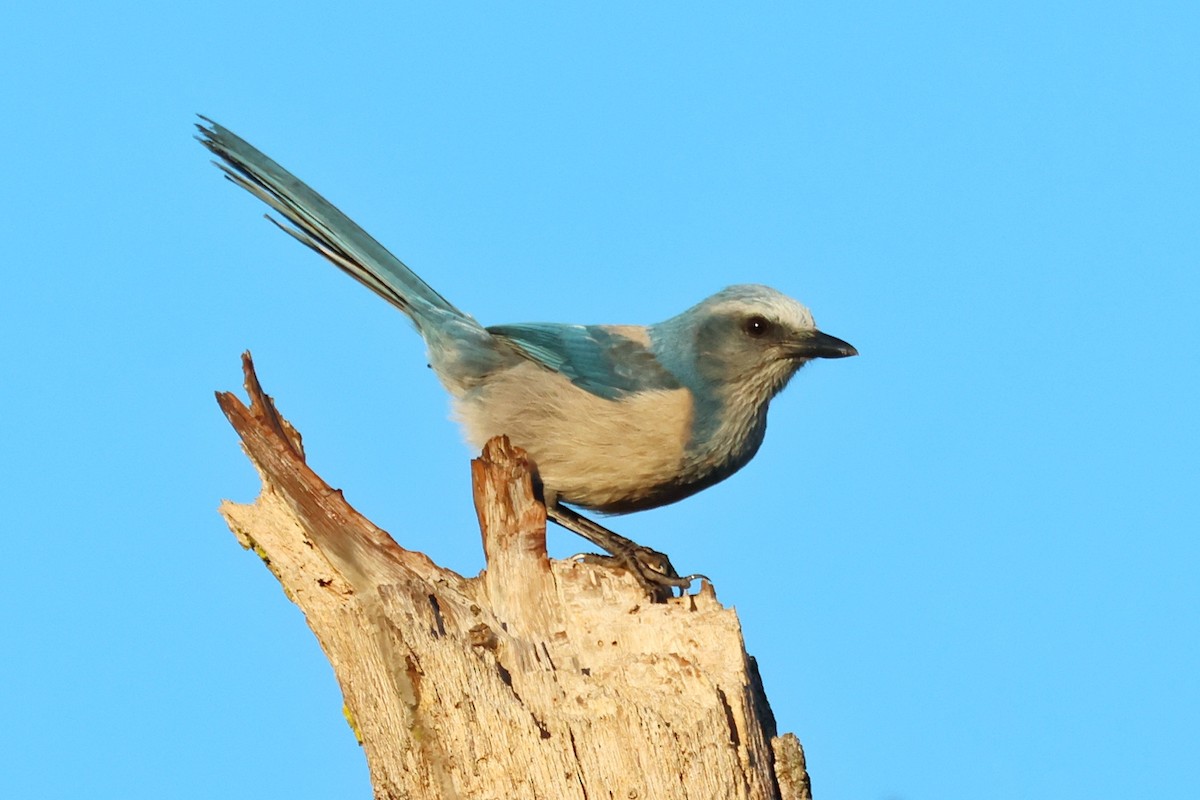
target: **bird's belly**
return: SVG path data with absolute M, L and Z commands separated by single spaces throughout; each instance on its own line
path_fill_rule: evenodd
M 503 434 L 528 452 L 535 463 L 546 493 L 566 502 L 602 511 L 621 512 L 656 506 L 675 501 L 703 487 L 689 488 L 687 448 L 691 436 L 693 411 L 691 395 L 686 389 L 658 390 L 631 394 L 617 400 L 604 399 L 572 384 L 561 376 L 529 363 L 490 379 L 485 387 L 456 399 L 456 413 L 472 446 L 480 447 L 491 437 Z

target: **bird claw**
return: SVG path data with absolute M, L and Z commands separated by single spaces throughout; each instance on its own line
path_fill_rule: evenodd
M 581 563 L 614 566 L 628 570 L 657 603 L 676 596 L 674 590 L 678 588 L 680 597 L 688 596 L 692 583 L 698 580 L 712 583 L 711 579 L 701 574 L 678 575 L 666 554 L 643 546 L 637 546 L 626 552 L 610 555 L 591 553 L 577 553 L 568 559 Z
M 616 565 L 628 569 L 655 602 L 664 602 L 675 595 L 674 589 L 680 589 L 680 597 L 687 594 L 692 582 L 698 578 L 709 579 L 700 575 L 679 576 L 666 554 L 638 544 L 608 529 L 555 501 L 549 501 L 546 506 L 548 518 L 582 536 L 605 551 L 610 555 L 578 554 L 572 558 L 587 563 Z

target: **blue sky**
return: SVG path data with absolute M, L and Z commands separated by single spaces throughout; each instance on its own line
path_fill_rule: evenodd
M 675 506 L 613 520 L 620 532 L 669 552 L 680 570 L 705 572 L 739 613 L 781 728 L 801 737 L 819 799 L 1193 797 L 1200 722 L 1197 369 L 1200 295 L 1200 11 L 1188 3 L 662 4 L 546 5 L 267 4 L 251 1 L 161 6 L 45 3 L 7 12 L 0 38 L 6 288 L 0 293 L 3 537 L 0 780 L 5 796 L 51 798 L 370 797 L 363 757 L 343 719 L 337 684 L 302 618 L 254 556 L 241 550 L 215 511 L 220 498 L 251 502 L 258 485 L 211 393 L 240 387 L 239 353 L 252 349 L 265 387 L 303 433 L 313 467 L 397 539 L 468 575 L 482 567 L 463 446 L 416 337 L 399 314 L 262 220 L 260 204 L 222 180 L 192 136 L 193 113 L 205 113 L 244 136 L 331 198 L 451 300 L 483 321 L 656 322 L 733 282 L 765 282 L 808 303 L 822 328 L 857 345 L 861 358 L 810 365 L 774 404 L 764 450 L 733 479 Z M 579 540 L 552 529 L 553 552 L 575 553 Z

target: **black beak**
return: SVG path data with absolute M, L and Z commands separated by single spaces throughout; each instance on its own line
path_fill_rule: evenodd
M 857 349 L 849 343 L 838 338 L 819 331 L 814 331 L 809 334 L 794 340 L 790 343 L 790 354 L 796 358 L 840 358 L 859 355 Z

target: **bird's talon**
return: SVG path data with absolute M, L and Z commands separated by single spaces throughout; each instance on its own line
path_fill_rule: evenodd
M 611 561 L 613 557 L 601 554 L 585 552 L 581 552 L 570 556 L 567 560 L 579 563 L 598 564 L 607 563 Z

